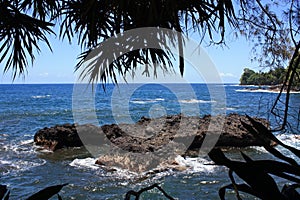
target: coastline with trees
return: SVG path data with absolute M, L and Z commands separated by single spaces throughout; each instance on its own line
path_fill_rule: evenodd
M 278 67 L 277 68 L 271 69 L 267 72 L 261 72 L 263 71 L 256 72 L 253 70 L 248 68 L 244 68 L 243 74 L 241 76 L 240 81 L 240 85 L 244 85 L 247 86 L 251 85 L 258 86 L 259 89 L 266 89 L 274 91 L 279 91 L 283 85 L 286 78 L 287 72 L 288 74 L 288 68 Z M 292 91 L 300 91 L 300 81 L 299 76 L 297 76 L 294 81 L 291 88 Z M 300 73 L 299 68 L 297 71 L 298 75 Z M 284 90 L 286 90 L 286 86 L 285 85 Z M 261 87 L 263 86 L 269 86 L 267 87 Z

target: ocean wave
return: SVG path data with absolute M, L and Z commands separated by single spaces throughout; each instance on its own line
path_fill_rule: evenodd
M 87 158 L 79 159 L 77 158 L 72 161 L 69 165 L 76 168 L 93 170 L 99 173 L 103 173 L 103 171 L 113 171 L 113 174 L 109 175 L 120 178 L 131 178 L 133 179 L 141 177 L 152 177 L 148 175 L 155 174 L 155 177 L 160 177 L 169 175 L 177 172 L 190 174 L 191 173 L 211 173 L 218 167 L 214 165 L 210 165 L 210 161 L 202 158 L 184 158 L 178 155 L 175 159 L 175 161 L 177 164 L 176 166 L 170 166 L 168 165 L 164 166 L 160 166 L 159 168 L 147 171 L 140 174 L 135 172 L 130 171 L 126 169 L 122 169 L 117 167 L 100 166 L 95 164 L 96 160 L 95 158 Z M 177 170 L 173 171 L 172 168 L 177 169 L 182 169 L 178 171 Z M 153 171 L 157 171 L 159 172 L 151 173 Z M 104 173 L 106 177 L 109 174 Z
M 246 92 L 261 93 L 278 93 L 281 91 L 277 91 L 265 89 L 238 89 L 234 91 L 239 92 Z M 289 93 L 296 94 L 300 94 L 300 91 L 292 91 Z M 286 91 L 283 91 L 283 93 L 286 93 Z
M 292 134 L 279 134 L 281 135 L 277 135 L 277 138 L 283 142 L 283 143 L 287 144 L 296 148 L 299 148 L 300 146 L 300 135 Z
M 97 159 L 93 158 L 88 158 L 80 159 L 76 158 L 78 159 L 74 159 L 69 165 L 73 167 L 83 168 L 87 168 L 95 170 L 99 169 L 99 165 L 95 164 L 95 163 Z
M 228 85 L 226 84 L 223 86 L 228 87 L 241 87 L 243 86 L 238 84 L 234 84 Z
M 209 173 L 214 171 L 217 166 L 213 165 L 209 165 L 209 162 L 211 162 L 207 160 L 199 157 L 197 158 L 184 158 L 181 156 L 177 156 L 175 159 L 176 162 L 181 166 L 186 168 L 185 172 L 190 173 L 200 172 Z
M 136 104 L 143 104 L 154 103 L 166 100 L 162 98 L 155 98 L 157 99 L 152 99 L 138 100 L 140 99 L 135 100 L 131 100 L 130 102 Z
M 192 104 L 197 103 L 214 103 L 217 101 L 211 100 L 202 100 L 194 99 L 191 99 L 187 100 L 179 100 L 180 103 Z
M 0 173 L 5 174 L 12 173 L 10 172 L 17 171 L 26 171 L 31 169 L 35 167 L 41 166 L 45 164 L 46 164 L 46 160 L 42 159 L 35 159 L 35 161 L 19 160 L 10 161 L 8 160 L 0 160 Z
M 32 139 L 28 139 L 30 140 L 24 140 L 20 141 L 20 145 L 24 145 L 33 144 L 34 142 L 34 140 Z
M 284 143 L 295 148 L 299 149 L 300 147 L 300 135 L 294 134 L 280 134 L 275 136 L 277 137 L 277 138 Z M 264 147 L 254 146 L 252 147 L 250 147 L 256 150 L 264 153 L 268 153 L 268 152 Z M 284 150 L 289 151 L 283 148 L 283 147 L 279 147 L 280 150 Z
M 52 96 L 50 95 L 34 95 L 36 96 L 31 96 L 32 98 L 37 99 L 44 98 L 48 98 Z
M 87 169 L 95 171 L 96 174 L 107 177 L 112 177 L 120 179 L 124 179 L 127 181 L 123 182 L 121 182 L 118 184 L 126 185 L 129 183 L 128 180 L 132 180 L 138 178 L 140 175 L 134 172 L 128 171 L 130 170 L 123 169 L 116 167 L 101 166 L 95 163 L 97 159 L 89 157 L 87 158 L 79 159 L 77 158 L 72 161 L 69 165 L 76 168 L 83 169 Z M 106 173 L 109 171 L 114 172 L 112 173 Z

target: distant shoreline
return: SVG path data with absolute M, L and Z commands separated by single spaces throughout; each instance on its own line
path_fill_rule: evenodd
M 281 91 L 282 85 L 241 85 L 240 83 L 240 86 L 244 86 L 245 87 L 245 91 L 262 92 L 268 92 L 279 93 Z M 290 91 L 290 93 L 300 93 L 300 88 L 292 88 Z M 284 88 L 282 92 L 285 93 L 287 92 L 286 88 Z M 240 91 L 242 91 L 241 89 Z

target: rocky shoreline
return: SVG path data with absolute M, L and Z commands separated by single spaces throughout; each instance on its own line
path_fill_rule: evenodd
M 104 141 L 97 141 L 100 135 L 114 145 L 127 152 L 140 153 L 154 152 L 171 142 L 174 144 L 179 144 L 184 140 L 189 141 L 185 156 L 197 155 L 200 148 L 204 140 L 207 135 L 212 135 L 215 133 L 207 131 L 211 124 L 215 124 L 222 119 L 218 116 L 213 117 L 209 115 L 202 117 L 189 117 L 181 115 L 174 115 L 153 119 L 142 117 L 136 124 L 125 124 L 115 125 L 117 124 L 105 125 L 99 127 L 89 124 L 82 125 L 70 124 L 57 125 L 53 127 L 46 127 L 40 130 L 35 134 L 34 139 L 35 144 L 52 151 L 68 147 L 81 147 L 83 144 L 78 134 L 79 129 L 89 141 L 93 141 L 95 145 L 101 145 Z M 221 134 L 215 146 L 216 147 L 236 147 L 263 146 L 265 142 L 256 138 L 245 129 L 240 121 L 248 123 L 248 119 L 244 115 L 230 114 L 225 119 Z M 253 118 L 266 126 L 269 126 L 269 122 L 265 119 L 259 118 Z M 109 161 L 106 159 L 99 159 L 99 163 L 105 163 Z M 268 142 L 272 145 L 272 140 Z
M 212 133 L 207 133 L 208 127 L 214 121 L 218 121 L 219 116 L 214 117 L 207 115 L 201 118 L 199 117 L 190 117 L 179 115 L 173 115 L 154 119 L 142 117 L 136 124 L 125 124 L 115 125 L 117 124 L 105 125 L 99 127 L 89 124 L 82 125 L 70 124 L 57 125 L 52 127 L 46 127 L 40 130 L 35 134 L 34 139 L 35 144 L 53 151 L 67 147 L 77 147 L 84 146 L 77 132 L 79 130 L 86 133 L 86 137 L 92 138 L 94 134 L 99 134 L 104 136 L 108 139 L 115 145 L 126 151 L 135 152 L 150 152 L 154 151 L 163 145 L 167 144 L 171 140 L 177 142 L 183 137 L 194 137 L 189 147 L 189 150 L 196 150 L 201 147 L 201 146 L 206 134 L 214 134 Z M 216 144 L 216 147 L 238 147 L 259 146 L 263 145 L 262 141 L 254 137 L 245 129 L 240 121 L 249 122 L 245 115 L 231 114 L 226 117 L 221 136 Z M 265 119 L 259 118 L 253 118 L 256 120 L 269 127 L 269 122 Z M 179 129 L 181 132 L 177 133 Z

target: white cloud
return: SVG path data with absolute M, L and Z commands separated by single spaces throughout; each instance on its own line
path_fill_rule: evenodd
M 40 73 L 39 76 L 42 77 L 48 77 L 49 75 L 49 73 L 47 72 L 43 73 Z
M 231 77 L 236 78 L 237 76 L 231 73 L 220 73 L 220 76 L 223 77 Z

